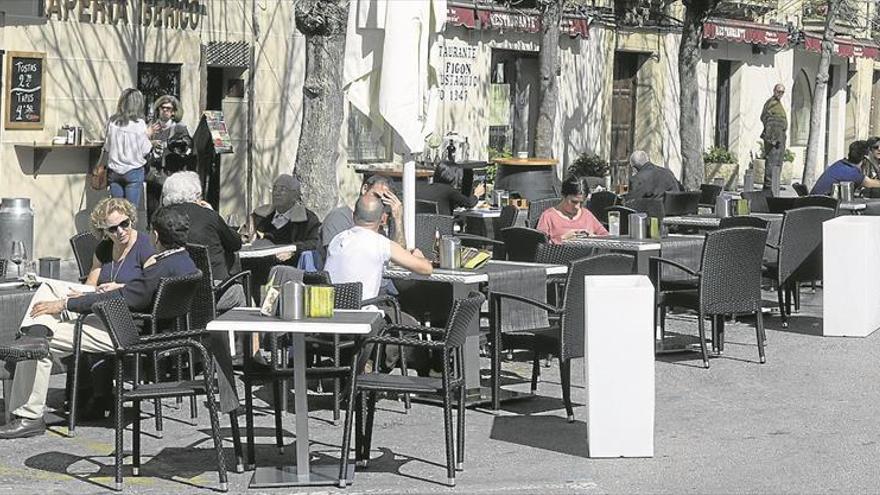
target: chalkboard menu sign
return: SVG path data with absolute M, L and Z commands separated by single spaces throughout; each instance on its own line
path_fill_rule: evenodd
M 44 125 L 44 103 L 43 82 L 45 53 L 19 52 L 7 52 L 6 68 L 7 84 L 7 102 L 5 116 L 5 128 L 10 129 L 42 129 Z

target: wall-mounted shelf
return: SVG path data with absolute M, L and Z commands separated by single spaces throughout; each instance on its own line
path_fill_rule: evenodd
M 99 142 L 77 145 L 42 143 L 33 142 L 31 143 L 15 143 L 14 146 L 19 149 L 30 150 L 33 156 L 33 176 L 36 178 L 45 158 L 52 152 L 65 151 L 89 151 L 89 167 L 94 166 L 100 156 L 101 149 L 103 148 L 103 142 Z

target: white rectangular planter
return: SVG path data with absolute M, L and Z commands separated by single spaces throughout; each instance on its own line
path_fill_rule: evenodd
M 880 216 L 856 216 L 844 215 L 823 223 L 823 336 L 842 336 L 865 337 L 880 327 L 880 304 L 876 304 L 880 289 Z
M 655 393 L 653 306 L 654 297 L 652 285 L 647 277 L 642 275 L 619 275 L 615 276 L 585 276 L 585 369 L 588 398 L 588 457 L 653 457 Z

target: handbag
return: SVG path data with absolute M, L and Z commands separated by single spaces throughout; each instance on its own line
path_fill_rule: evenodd
M 94 190 L 99 191 L 106 190 L 108 186 L 108 181 L 106 164 L 100 161 L 93 167 L 92 167 L 88 174 L 87 180 L 90 187 Z

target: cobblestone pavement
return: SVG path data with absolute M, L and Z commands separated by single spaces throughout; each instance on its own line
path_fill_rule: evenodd
M 373 459 L 368 470 L 358 471 L 354 484 L 344 491 L 335 488 L 252 490 L 248 493 L 352 493 L 762 493 L 877 492 L 880 488 L 880 431 L 878 427 L 880 332 L 864 339 L 821 338 L 821 299 L 806 293 L 802 312 L 794 316 L 791 328 L 782 330 L 775 315 L 765 319 L 768 327 L 767 364 L 758 365 L 754 331 L 749 321 L 729 325 L 725 356 L 713 359 L 709 371 L 701 368 L 697 353 L 662 356 L 656 363 L 655 457 L 648 459 L 588 459 L 582 363 L 576 361 L 573 368 L 576 423 L 566 423 L 555 364 L 543 370 L 537 398 L 505 404 L 503 411 L 469 410 L 467 416 L 467 459 L 455 490 L 445 487 L 442 409 L 417 403 L 408 414 L 397 400 L 382 401 L 376 416 Z M 64 438 L 62 428 L 39 438 L 0 442 L 0 493 L 108 493 L 113 486 L 113 434 L 108 423 L 81 425 L 75 438 Z M 151 421 L 145 420 L 141 477 L 134 477 L 126 468 L 125 491 L 136 494 L 207 493 L 218 485 L 205 412 L 193 427 L 187 424 L 188 409 L 168 401 L 165 437 L 156 439 Z M 310 394 L 310 424 L 314 455 L 321 460 L 337 459 L 342 427 L 331 424 L 328 396 Z M 285 414 L 287 453 L 280 457 L 274 448 L 271 411 L 259 400 L 257 464 L 269 464 L 293 458 L 293 414 Z M 529 358 L 523 355 L 503 367 L 514 389 L 528 390 Z M 694 318 L 677 317 L 670 319 L 671 333 L 696 334 Z M 230 492 L 244 492 L 252 474 L 230 473 Z M 55 377 L 51 403 L 61 405 L 63 377 Z M 231 443 L 226 443 L 228 458 L 232 457 Z

